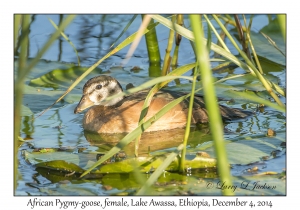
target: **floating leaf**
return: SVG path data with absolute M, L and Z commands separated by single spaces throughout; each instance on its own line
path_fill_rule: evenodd
M 33 115 L 33 113 L 30 109 L 30 108 L 24 105 L 22 105 L 21 108 L 21 114 L 22 118 L 24 116 L 29 116 Z
M 228 159 L 230 164 L 248 164 L 256 161 L 260 161 L 263 156 L 269 156 L 273 150 L 276 150 L 285 139 L 285 133 L 281 132 L 275 137 L 266 137 L 266 136 L 247 138 L 247 140 L 243 140 L 227 142 L 226 147 Z M 211 143 L 207 143 L 209 144 L 205 144 L 196 150 L 204 150 L 214 158 L 214 150 Z M 243 137 L 239 137 L 240 139 Z
M 49 162 L 49 161 L 58 160 L 66 160 L 70 163 L 72 163 L 78 165 L 79 165 L 79 156 L 76 154 L 65 152 L 53 152 L 47 153 L 39 152 L 35 152 L 29 153 L 31 152 L 24 151 L 24 156 L 27 161 L 34 165 L 38 163 Z
M 84 170 L 75 164 L 70 162 L 67 162 L 63 160 L 53 160 L 55 161 L 50 161 L 39 163 L 35 165 L 37 167 L 49 169 L 54 170 L 63 171 L 64 173 L 71 174 L 73 172 L 79 173 L 83 173 Z
M 75 66 L 67 69 L 55 69 L 50 72 L 45 74 L 39 78 L 33 79 L 30 81 L 29 85 L 33 86 L 46 87 L 50 87 L 57 88 L 63 86 L 61 87 L 66 87 L 66 88 L 71 84 L 81 75 L 89 68 L 85 67 L 79 67 Z M 99 75 L 102 71 L 101 69 L 97 68 L 93 71 L 94 76 Z
M 50 170 L 71 172 L 75 171 L 77 173 L 83 173 L 84 171 L 79 165 L 87 167 L 92 164 L 95 160 L 96 154 L 75 154 L 68 152 L 52 152 L 48 153 L 40 152 L 35 152 L 31 153 L 24 150 L 24 155 L 26 160 L 37 167 L 46 168 Z M 133 172 L 134 169 L 139 168 L 140 171 L 145 173 L 157 168 L 163 163 L 167 155 L 160 155 L 152 157 L 146 157 L 130 158 L 115 162 L 115 160 L 111 159 L 103 164 L 96 170 L 91 172 L 91 174 L 121 173 L 128 173 Z M 197 169 L 203 169 L 212 168 L 216 167 L 216 160 L 213 158 L 209 158 L 196 156 L 193 160 L 186 160 L 186 168 Z M 179 161 L 179 157 L 175 157 L 170 165 L 166 169 L 166 171 L 178 171 Z

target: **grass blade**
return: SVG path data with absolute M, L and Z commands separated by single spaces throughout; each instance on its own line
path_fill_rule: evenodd
M 207 51 L 210 52 L 211 48 L 212 39 L 211 32 L 211 28 L 209 24 L 207 22 L 207 44 L 206 42 Z
M 90 67 L 79 77 L 75 80 L 72 84 L 63 94 L 63 95 L 58 98 L 55 102 L 42 112 L 37 117 L 41 116 L 43 114 L 58 102 L 62 99 L 84 78 L 92 71 L 98 66 L 107 58 L 114 54 L 128 45 L 134 41 L 136 34 L 137 36 L 137 31 L 136 33 L 134 33 L 121 43 L 114 49 L 107 54 Z M 148 27 L 151 27 L 149 28 L 155 27 L 160 23 L 156 23 Z M 143 33 L 145 34 L 146 33 L 150 30 L 146 29 Z
M 169 70 L 171 58 L 170 54 L 173 46 L 174 37 L 175 33 L 173 30 L 170 30 L 169 35 L 168 42 L 165 55 L 164 60 L 164 61 L 162 69 L 162 76 L 167 75 L 168 70 Z M 172 16 L 172 23 L 174 24 L 176 19 L 176 15 Z
M 151 20 L 151 15 L 145 15 L 142 21 L 142 23 L 139 28 L 134 37 L 134 39 L 126 55 L 124 60 L 123 60 L 121 65 L 125 65 L 129 60 L 133 54 L 139 43 L 142 37 L 145 33 L 146 30 L 147 32 L 147 33 L 153 29 L 155 27 L 148 27 L 149 24 L 152 19 Z
M 281 30 L 285 43 L 286 41 L 286 14 L 278 14 L 277 16 L 278 20 Z
M 203 15 L 206 20 L 208 25 L 210 28 L 211 29 L 212 29 L 218 40 L 222 46 L 226 51 L 230 53 L 230 50 L 229 50 L 221 37 L 211 22 L 208 18 L 207 15 Z
M 143 195 L 147 194 L 147 192 L 152 185 L 159 177 L 170 164 L 178 154 L 183 148 L 183 144 L 179 145 L 177 149 L 178 153 L 172 152 L 171 155 L 170 153 L 166 159 L 155 171 L 148 179 L 142 187 L 136 194 L 137 195 Z
M 26 66 L 27 59 L 28 55 L 27 56 L 29 40 L 28 36 L 29 34 L 29 30 L 30 22 L 29 24 L 30 16 L 31 15 L 23 15 L 21 35 L 23 37 L 20 44 L 21 49 L 20 47 L 19 67 L 17 73 L 17 80 L 14 85 L 14 97 L 15 101 L 14 106 L 14 155 L 15 153 L 14 162 L 14 189 L 18 188 L 17 187 L 18 167 L 18 147 L 20 130 L 21 124 L 20 126 L 21 116 L 21 108 L 23 96 L 23 80 L 19 78 L 21 74 Z
M 201 73 L 202 77 L 202 82 L 204 89 L 204 98 L 206 105 L 209 117 L 209 123 L 212 134 L 217 160 L 218 171 L 221 179 L 224 184 L 225 181 L 228 185 L 232 185 L 229 164 L 227 157 L 227 154 L 225 149 L 225 145 L 223 137 L 223 128 L 220 111 L 217 102 L 215 91 L 213 84 L 213 79 L 212 74 L 210 69 L 209 58 L 207 51 L 203 42 L 203 35 L 202 26 L 199 15 L 190 15 L 191 24 L 194 32 L 194 36 L 198 38 L 195 39 L 195 43 L 197 54 L 197 59 Z M 234 195 L 230 189 L 225 189 L 223 192 L 224 195 Z
M 216 15 L 213 15 L 214 18 L 221 28 L 225 33 L 239 53 L 243 58 L 246 62 L 249 67 L 250 67 L 252 71 L 249 71 L 258 78 L 264 86 L 268 92 L 273 98 L 280 106 L 285 107 L 285 106 L 281 101 L 278 96 L 274 93 L 273 89 L 272 89 L 270 84 L 271 82 L 266 79 L 257 69 L 255 66 L 243 51 L 241 50 L 228 31 L 221 22 Z
M 139 135 L 146 129 L 152 125 L 153 123 L 159 119 L 171 109 L 181 102 L 191 96 L 188 94 L 186 95 L 181 97 L 171 102 L 166 105 L 158 112 L 152 117 L 142 124 L 140 125 L 134 130 L 128 134 L 115 146 L 108 152 L 98 161 L 82 174 L 81 177 L 85 176 L 87 174 L 93 170 L 94 168 L 98 166 L 111 157 L 119 151 L 125 146 L 128 144 Z
M 39 52 L 33 59 L 24 69 L 21 74 L 19 78 L 19 81 L 23 81 L 28 73 L 38 62 L 42 56 L 49 48 L 52 44 L 60 35 L 60 31 L 63 31 L 73 20 L 76 16 L 77 15 L 68 15 L 59 27 L 59 30 L 56 30 L 49 39 Z
M 235 98 L 240 97 L 245 98 L 252 101 L 256 102 L 260 104 L 263 104 L 270 107 L 282 112 L 286 112 L 286 110 L 285 108 L 280 106 L 277 104 L 270 102 L 272 101 L 267 100 L 255 95 L 251 95 L 246 93 L 247 92 L 239 92 L 231 90 L 232 91 L 227 92 L 229 96 L 230 94 L 232 98 Z
M 165 81 L 164 81 L 155 85 L 149 92 L 146 98 L 142 107 L 142 111 L 140 115 L 139 121 L 139 125 L 143 123 L 144 121 L 145 116 L 147 115 L 147 111 L 153 96 L 163 87 L 171 81 L 172 80 L 167 80 Z M 191 63 L 193 64 L 188 64 L 184 66 L 178 68 L 167 75 L 169 76 L 176 76 L 184 74 L 186 72 L 191 69 L 195 67 L 195 63 Z M 135 145 L 135 152 L 136 158 L 138 155 L 138 149 L 139 141 L 141 137 L 141 135 L 140 135 L 136 138 Z M 179 79 L 174 79 L 177 80 Z
M 221 47 L 213 43 L 211 43 L 211 50 L 223 56 L 237 65 L 246 71 L 248 71 L 262 81 L 263 84 L 270 93 L 275 100 L 276 97 L 276 101 L 281 105 L 284 106 L 277 96 L 273 92 L 271 87 L 270 89 L 270 86 L 274 88 L 277 92 L 283 96 L 285 96 L 285 91 L 276 84 L 272 82 L 265 80 L 261 75 L 256 68 L 249 60 L 245 54 L 239 49 L 238 45 L 236 45 L 237 49 L 243 57 L 247 62 L 247 64 L 240 60 L 238 58 Z M 175 23 L 176 29 L 173 28 L 171 21 L 159 15 L 154 15 L 151 17 L 167 27 L 175 31 L 183 36 L 188 39 L 194 42 L 194 36 L 192 32 L 190 30 L 186 29 Z M 236 44 L 234 40 L 231 36 L 228 31 L 220 21 L 220 26 L 224 27 L 222 28 L 224 32 L 228 32 L 226 34 L 233 42 L 233 44 Z M 207 41 L 204 37 L 202 42 L 206 45 Z M 218 17 L 214 15 L 212 15 L 216 18 Z M 244 31 L 244 26 L 243 29 Z
M 263 71 L 257 56 L 254 46 L 251 39 L 250 32 L 251 27 L 253 18 L 253 14 L 250 18 L 250 22 L 248 27 L 245 28 L 247 28 L 246 35 L 249 42 L 249 44 L 251 48 L 253 55 L 254 58 L 257 66 L 260 73 L 263 74 Z M 246 20 L 245 15 L 243 15 L 245 24 L 246 27 Z
M 120 34 L 116 39 L 113 44 L 109 47 L 109 49 L 113 47 L 121 37 L 127 30 L 132 23 L 135 19 L 137 16 L 137 14 L 135 14 L 127 24 Z
M 78 66 L 80 66 L 80 59 L 77 51 L 76 48 L 69 38 L 67 37 L 63 31 L 60 31 L 61 36 L 71 45 L 75 52 L 77 57 Z M 55 29 L 59 31 L 59 29 L 55 23 L 49 18 L 48 19 Z
M 266 34 L 262 32 L 260 32 L 268 41 L 273 47 L 277 50 L 285 57 L 286 57 L 285 53 L 282 52 L 276 44 L 275 41 L 274 41 L 268 36 Z
M 14 50 L 16 53 L 17 49 L 17 44 L 18 40 L 19 30 L 21 23 L 21 15 L 14 15 Z
M 187 122 L 185 130 L 184 138 L 183 143 L 183 149 L 182 149 L 180 165 L 179 170 L 180 172 L 184 172 L 185 158 L 186 154 L 186 150 L 188 139 L 190 133 L 190 129 L 192 114 L 194 103 L 194 98 L 196 85 L 198 74 L 198 67 L 194 68 L 192 86 L 191 95 L 189 103 L 189 107 L 188 111 Z

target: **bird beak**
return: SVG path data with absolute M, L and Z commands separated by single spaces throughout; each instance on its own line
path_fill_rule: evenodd
M 74 111 L 75 114 L 79 113 L 88 108 L 94 105 L 94 101 L 93 103 L 89 98 L 88 95 L 83 95 Z

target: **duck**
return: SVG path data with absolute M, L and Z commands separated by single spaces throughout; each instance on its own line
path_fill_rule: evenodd
M 83 118 L 83 129 L 90 132 L 103 134 L 128 133 L 137 128 L 143 104 L 149 90 L 143 90 L 127 96 L 123 96 L 115 97 L 111 100 L 104 100 L 109 97 L 123 92 L 123 88 L 116 78 L 106 75 L 100 75 L 88 80 L 83 87 L 83 94 L 78 104 L 74 110 L 75 114 L 80 113 L 87 109 L 88 109 Z M 145 132 L 149 132 L 167 130 L 179 128 L 183 128 L 186 126 L 189 103 L 189 99 L 186 99 L 171 109 L 163 116 L 146 129 Z M 149 107 L 145 120 L 149 119 L 170 102 L 184 95 L 184 93 L 162 89 L 154 95 Z M 194 100 L 191 123 L 193 124 L 204 123 L 208 123 L 208 115 L 203 98 L 199 95 L 195 95 Z M 243 110 L 235 108 L 231 108 L 221 105 L 219 105 L 223 121 L 231 121 L 233 120 L 247 117 L 249 114 Z

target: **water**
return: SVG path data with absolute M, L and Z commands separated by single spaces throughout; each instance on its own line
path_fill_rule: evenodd
M 101 179 L 81 180 L 47 176 L 47 171 L 39 171 L 24 157 L 24 152 L 34 153 L 34 149 L 49 148 L 64 150 L 60 153 L 55 151 L 54 156 L 63 157 L 78 159 L 78 165 L 88 168 L 99 153 L 107 151 L 120 140 L 123 136 L 103 136 L 99 137 L 88 136 L 83 130 L 81 123 L 83 114 L 76 115 L 72 113 L 80 98 L 82 86 L 87 79 L 78 85 L 79 89 L 75 89 L 62 101 L 38 118 L 32 119 L 55 101 L 66 89 L 72 81 L 65 82 L 55 88 L 34 86 L 30 83 L 32 79 L 38 78 L 54 69 L 69 68 L 70 63 L 76 63 L 77 59 L 73 48 L 62 38 L 53 44 L 36 67 L 27 78 L 25 84 L 24 104 L 34 114 L 24 114 L 22 120 L 21 137 L 27 141 L 21 145 L 19 156 L 20 162 L 19 169 L 21 176 L 18 182 L 17 195 L 112 195 L 121 193 L 132 194 L 140 185 L 134 174 L 106 174 Z M 280 153 L 278 157 L 271 157 L 272 152 L 276 151 L 285 140 L 286 120 L 284 114 L 267 107 L 258 109 L 256 104 L 237 101 L 232 104 L 227 104 L 226 100 L 219 103 L 232 107 L 246 109 L 253 112 L 253 115 L 244 120 L 230 122 L 225 125 L 225 139 L 228 143 L 229 160 L 233 167 L 232 173 L 237 183 L 246 178 L 236 178 L 246 176 L 251 180 L 255 174 L 265 172 L 266 167 L 269 171 L 281 173 L 285 167 L 285 152 Z M 78 50 L 82 66 L 90 66 L 107 53 L 109 48 L 116 39 L 132 16 L 128 15 L 79 15 L 65 31 Z M 148 61 L 145 40 L 142 39 L 137 49 L 127 65 L 123 69 L 119 66 L 127 52 L 128 46 L 103 62 L 99 67 L 103 71 L 108 71 L 120 81 L 123 86 L 130 82 L 137 86 L 150 79 L 148 75 Z M 207 181 L 214 180 L 217 176 L 215 171 L 193 171 L 186 174 L 171 173 L 167 172 L 157 182 L 155 189 L 162 194 L 170 195 L 178 193 L 187 192 L 197 194 L 219 194 L 221 191 L 199 192 L 191 185 L 199 185 L 199 178 Z M 184 129 L 173 132 L 146 136 L 140 149 L 141 154 L 147 155 L 149 152 L 154 155 L 172 151 L 181 143 Z M 47 17 L 58 23 L 61 16 L 57 15 L 34 15 L 31 24 L 29 57 L 34 57 L 37 52 L 46 41 L 54 30 Z M 190 136 L 187 158 L 191 160 L 196 157 L 197 151 L 206 151 L 210 156 L 214 157 L 209 128 L 203 128 L 199 130 L 195 129 Z M 179 66 L 194 62 L 195 56 L 188 40 L 182 39 L 179 56 Z M 157 30 L 161 54 L 164 55 L 169 31 L 164 26 L 158 25 Z M 266 15 L 256 15 L 253 21 L 253 28 L 256 33 L 268 23 Z M 285 87 L 285 69 L 278 72 L 268 71 L 268 75 L 280 80 L 280 85 Z M 246 164 L 254 164 L 259 162 L 263 165 L 254 175 L 245 173 L 245 169 L 249 168 Z M 141 20 L 138 16 L 129 29 L 120 40 L 134 32 L 138 29 Z M 278 185 L 279 192 L 264 192 L 268 194 L 274 193 L 285 194 L 285 184 L 280 182 L 278 178 L 273 178 Z M 215 77 L 223 77 L 232 73 L 243 73 L 243 69 L 237 68 L 232 72 L 228 71 L 216 73 Z M 276 137 L 264 137 L 269 127 L 278 132 Z M 129 159 L 133 154 L 133 143 L 124 149 Z M 249 81 L 228 82 L 235 87 L 249 83 Z M 138 73 L 130 70 L 135 66 L 142 68 Z M 265 161 L 261 160 L 265 156 L 271 156 Z M 142 174 L 143 178 L 147 178 L 150 174 Z M 184 23 L 188 23 L 187 16 Z M 90 77 L 98 73 L 94 72 Z M 104 186 L 110 186 L 109 190 Z

